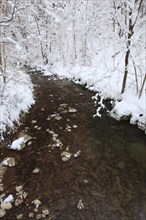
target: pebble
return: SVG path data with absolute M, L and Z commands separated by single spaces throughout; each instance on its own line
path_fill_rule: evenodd
M 23 192 L 23 198 L 25 199 L 27 197 L 28 193 L 27 192 Z
M 33 218 L 34 217 L 34 213 L 30 212 L 32 213 L 29 213 L 29 218 Z
M 81 151 L 79 151 L 73 155 L 75 156 L 73 157 L 78 157 L 81 153 Z
M 34 175 L 35 174 L 39 173 L 40 169 L 39 168 L 35 168 L 33 171 Z
M 71 129 L 65 129 L 69 132 L 71 132 Z
M 66 110 L 61 111 L 62 114 L 65 114 L 69 111 Z
M 35 207 L 34 212 L 38 212 L 38 208 L 36 208 Z
M 3 200 L 3 196 L 4 198 L 6 194 L 4 193 L 0 195 L 0 202 L 1 200 L 2 198 Z
M 32 120 L 31 123 L 34 124 L 38 122 L 36 120 Z
M 3 210 L 8 210 L 12 208 L 12 204 L 9 202 L 2 202 L 4 203 L 0 203 L 2 204 L 0 205 Z
M 15 190 L 16 188 L 16 192 L 20 192 L 23 188 L 23 186 L 19 185 L 21 186 L 16 186 Z
M 6 213 L 6 211 L 0 208 L 0 218 L 2 218 Z
M 44 209 L 42 212 L 45 216 L 49 215 L 49 210 L 48 209 Z
M 32 144 L 32 142 L 30 140 L 28 143 L 28 146 L 31 146 Z
M 58 106 L 60 107 L 65 107 L 63 108 L 67 107 L 68 104 L 64 103 L 63 103 Z
M 16 199 L 15 202 L 15 206 L 21 205 L 20 204 L 24 201 L 20 199 Z
M 85 184 L 89 182 L 88 181 L 87 179 L 84 179 L 84 182 Z
M 68 112 L 73 113 L 77 112 L 78 111 L 74 108 L 70 108 L 70 106 Z
M 56 120 L 61 120 L 62 118 L 63 117 L 56 115 L 58 116 L 54 117 Z
M 18 214 L 16 218 L 18 219 L 22 219 L 23 218 L 23 214 L 19 214 L 19 216 Z
M 82 209 L 84 209 L 84 205 L 82 201 L 82 199 L 80 199 L 78 204 L 77 208 L 81 210 Z
M 70 158 L 72 154 L 66 151 L 65 151 L 61 153 L 61 156 L 63 156 L 69 159 L 70 159 Z
M 41 217 L 41 214 L 37 214 L 36 217 L 37 220 L 41 219 L 42 215 Z
M 66 157 L 62 157 L 62 161 L 64 162 L 69 160 L 70 159 Z
M 44 218 L 47 217 L 43 214 L 41 215 L 43 219 Z
M 69 132 L 71 132 L 71 126 L 67 125 L 65 129 Z
M 34 200 L 31 202 L 34 203 L 37 208 L 40 204 L 41 206 L 41 201 L 38 199 Z
M 0 184 L 0 192 L 4 191 L 4 189 L 3 184 Z
M 79 127 L 77 125 L 73 125 L 73 129 L 74 127 L 75 129 Z

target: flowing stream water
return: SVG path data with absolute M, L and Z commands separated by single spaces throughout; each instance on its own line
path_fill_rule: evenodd
M 10 156 L 15 158 L 16 166 L 7 169 L 3 178 L 4 192 L 6 195 L 12 194 L 16 200 L 19 195 L 16 191 L 16 187 L 21 185 L 24 191 L 27 195 L 18 206 L 13 202 L 13 207 L 7 211 L 3 219 L 8 220 L 25 219 L 23 220 L 33 219 L 76 220 L 144 220 L 146 216 L 146 184 L 145 180 L 146 166 L 145 160 L 146 144 L 146 138 L 144 132 L 124 121 L 119 122 L 114 120 L 104 113 L 101 118 L 93 117 L 95 113 L 96 109 L 92 100 L 93 92 L 88 91 L 84 88 L 68 80 L 64 79 L 60 80 L 55 77 L 45 77 L 38 73 L 31 74 L 34 85 L 36 103 L 22 119 L 19 128 L 14 132 L 10 133 L 3 145 L 7 143 L 6 147 L 0 147 L 1 162 L 6 157 Z M 7 146 L 14 140 L 18 138 L 23 132 L 33 137 L 21 151 L 12 151 Z M 32 201 L 37 199 L 42 203 L 36 207 Z M 43 208 L 49 210 L 49 214 L 42 215 Z M 35 174 L 34 170 L 39 170 Z

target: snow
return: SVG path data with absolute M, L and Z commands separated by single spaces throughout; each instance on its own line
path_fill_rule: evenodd
M 18 122 L 20 115 L 20 113 L 28 111 L 28 110 L 34 102 L 33 95 L 33 88 L 30 77 L 22 71 L 18 71 L 17 73 L 10 72 L 12 71 L 7 71 L 7 81 L 5 85 L 3 82 L 3 78 L 4 77 L 0 76 L 0 85 L 1 83 L 0 92 L 0 98 L 1 96 L 0 105 L 0 132 L 1 134 L 5 131 L 7 127 L 13 127 L 14 123 L 14 122 Z
M 135 91 L 128 89 L 122 96 L 122 100 L 116 104 L 114 108 L 113 108 L 111 112 L 111 116 L 112 116 L 118 120 L 119 120 L 124 116 L 130 116 L 130 123 L 133 124 L 137 123 L 139 127 L 140 128 L 144 128 L 144 125 L 146 125 L 146 110 L 145 101 L 145 97 L 144 93 L 140 99 L 139 99 L 137 95 L 136 96 Z

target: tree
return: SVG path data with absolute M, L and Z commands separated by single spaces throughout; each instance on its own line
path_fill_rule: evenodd
M 129 63 L 131 51 L 131 48 L 132 38 L 135 32 L 135 27 L 137 23 L 143 4 L 143 0 L 129 0 L 125 1 L 125 0 L 120 1 L 118 0 L 114 0 L 113 2 L 113 6 L 116 13 L 115 12 L 116 16 L 115 19 L 117 23 L 119 30 L 119 35 L 120 37 L 124 36 L 125 38 L 126 45 L 125 60 L 124 76 L 123 77 L 122 88 L 121 93 L 124 93 L 126 87 L 128 72 Z M 136 69 L 134 65 L 135 71 L 137 70 Z M 137 74 L 136 72 L 134 73 Z M 134 64 L 134 62 L 132 63 Z

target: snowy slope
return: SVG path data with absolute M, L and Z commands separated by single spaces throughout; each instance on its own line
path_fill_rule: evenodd
M 9 71 L 7 73 L 7 83 L 5 84 L 3 83 L 3 79 L 1 75 L 0 80 L 0 85 L 1 83 L 0 92 L 0 98 L 1 96 L 0 103 L 0 133 L 7 130 L 5 129 L 8 127 L 12 127 L 14 124 L 14 122 L 18 122 L 19 118 L 21 112 L 23 112 L 27 111 L 32 104 L 34 104 L 33 93 L 33 88 L 30 77 L 21 71 L 17 72 L 17 74 Z

